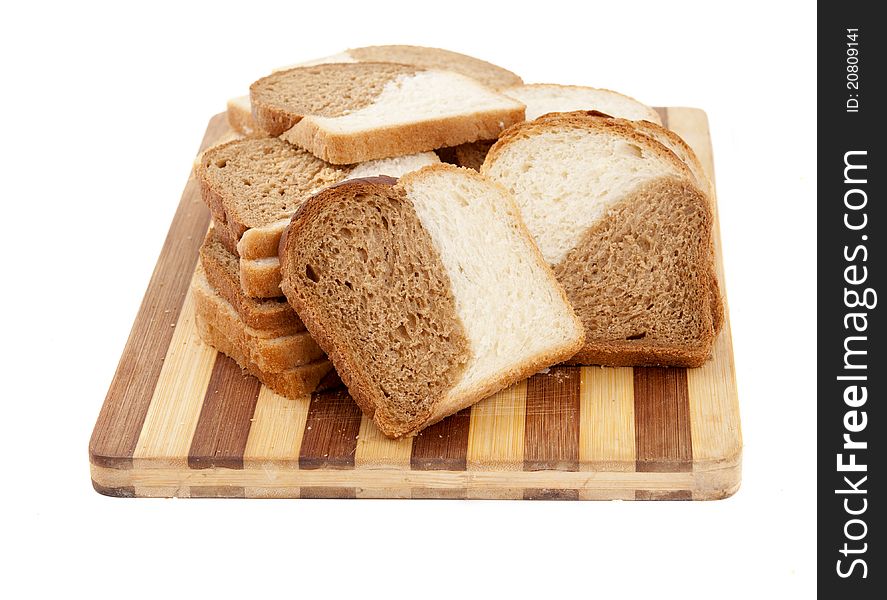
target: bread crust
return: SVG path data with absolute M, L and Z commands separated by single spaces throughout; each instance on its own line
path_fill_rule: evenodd
M 647 116 L 647 120 L 660 126 L 662 125 L 661 118 L 656 110 L 632 97 L 616 91 L 605 88 L 597 88 L 585 86 L 554 84 L 536 83 L 531 84 L 522 84 L 511 86 L 500 91 L 507 96 L 509 91 L 518 88 L 556 89 L 563 90 L 592 90 L 598 92 L 603 92 L 617 96 L 630 101 L 635 104 L 646 109 Z M 569 111 L 558 113 L 547 113 L 550 114 L 568 114 L 571 112 L 586 112 L 584 111 Z
M 302 119 L 280 137 L 305 149 L 323 160 L 336 165 L 349 164 L 390 157 L 417 153 L 474 141 L 494 139 L 508 126 L 524 120 L 524 107 L 512 109 L 461 115 L 379 129 L 369 132 L 343 134 L 326 131 L 311 118 Z
M 239 316 L 247 326 L 273 334 L 273 337 L 292 334 L 306 330 L 304 325 L 298 316 L 286 302 L 273 302 L 269 300 L 259 300 L 245 295 L 242 289 L 238 270 L 231 270 L 230 262 L 236 262 L 237 258 L 233 254 L 221 259 L 215 253 L 220 250 L 215 244 L 222 246 L 215 228 L 211 228 L 200 250 L 200 264 L 211 287 L 236 310 Z
M 307 331 L 303 331 L 283 336 L 249 327 L 239 317 L 233 306 L 227 303 L 209 283 L 201 269 L 199 269 L 192 287 L 196 312 L 209 324 L 235 344 L 251 363 L 255 364 L 259 370 L 269 373 L 280 373 L 325 358 L 325 355 Z
M 331 363 L 327 360 L 319 360 L 284 372 L 276 373 L 265 372 L 249 360 L 238 344 L 225 336 L 222 332 L 206 322 L 202 315 L 198 314 L 196 320 L 198 334 L 205 343 L 235 360 L 241 368 L 257 378 L 264 385 L 280 395 L 294 400 L 301 399 L 313 392 L 338 387 L 341 383 Z
M 266 259 L 260 260 L 248 260 L 240 259 L 240 283 L 242 291 L 246 296 L 261 299 L 266 299 L 283 297 L 283 293 L 280 287 L 281 277 L 279 262 Z

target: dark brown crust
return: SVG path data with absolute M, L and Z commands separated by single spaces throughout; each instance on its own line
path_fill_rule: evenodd
M 302 232 L 312 230 L 314 220 L 322 214 L 327 208 L 340 201 L 342 188 L 347 188 L 351 191 L 368 195 L 379 193 L 381 188 L 395 186 L 396 179 L 390 177 L 381 176 L 344 181 L 332 188 L 328 188 L 318 193 L 302 205 L 293 216 L 290 225 L 281 237 L 279 249 L 282 277 L 281 288 L 289 301 L 298 313 L 318 344 L 326 353 L 352 397 L 362 410 L 379 428 L 387 436 L 396 438 L 412 433 L 424 426 L 434 407 L 435 402 L 430 402 L 427 410 L 411 422 L 395 421 L 382 411 L 376 411 L 386 401 L 375 390 L 377 386 L 372 382 L 367 371 L 360 367 L 360 362 L 352 352 L 349 344 L 334 334 L 328 319 L 319 308 L 303 297 L 292 283 L 298 277 L 290 261 L 298 239 Z M 454 315 L 461 328 L 461 321 Z

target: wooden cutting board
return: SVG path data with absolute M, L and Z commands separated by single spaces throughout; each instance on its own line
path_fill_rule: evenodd
M 712 360 L 698 369 L 652 368 L 553 367 L 423 431 L 413 439 L 389 441 L 360 412 L 344 390 L 319 393 L 295 401 L 280 397 L 240 370 L 234 362 L 201 342 L 196 333 L 189 286 L 210 217 L 192 178 L 187 185 L 88 446 L 92 481 L 98 493 L 122 497 L 458 498 L 531 499 L 720 499 L 735 493 L 740 483 L 741 437 L 729 318 L 716 342 Z M 705 112 L 689 108 L 659 109 L 665 123 L 692 146 L 712 177 L 712 154 Z M 224 113 L 211 119 L 201 148 L 229 134 Z M 724 292 L 720 239 L 716 220 L 717 272 Z

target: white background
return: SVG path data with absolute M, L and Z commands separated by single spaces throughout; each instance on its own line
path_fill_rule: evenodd
M 624 2 L 460 2 L 259 2 L 150 3 L 139 9 L 68 2 L 54 6 L 7 5 L 0 20 L 3 271 L 2 276 L 2 436 L 4 463 L 0 585 L 36 596 L 48 591 L 104 597 L 176 597 L 206 593 L 214 596 L 409 593 L 426 597 L 549 597 L 803 598 L 812 596 L 815 552 L 815 32 L 814 3 Z M 745 446 L 743 488 L 730 500 L 710 503 L 579 503 L 559 502 L 121 500 L 98 496 L 89 485 L 87 442 L 209 118 L 271 67 L 335 53 L 346 48 L 387 42 L 445 47 L 494 62 L 521 74 L 526 81 L 584 84 L 620 90 L 650 104 L 703 106 L 711 122 Z

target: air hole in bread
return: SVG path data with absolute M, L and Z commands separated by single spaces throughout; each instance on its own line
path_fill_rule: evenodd
M 640 333 L 631 335 L 626 337 L 626 340 L 638 340 L 642 339 L 646 337 L 646 332 L 642 332 Z
M 225 168 L 227 165 L 227 160 L 225 159 L 221 159 L 223 160 L 216 161 L 215 166 L 218 168 Z
M 306 277 L 313 282 L 316 283 L 319 281 L 319 276 L 315 272 L 310 264 L 306 266 Z
M 635 157 L 639 158 L 643 156 L 643 151 L 639 146 L 628 142 L 621 141 L 616 144 L 615 153 L 621 155 Z

